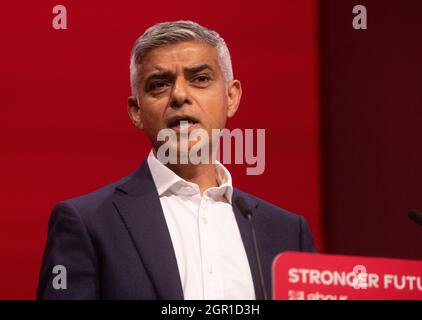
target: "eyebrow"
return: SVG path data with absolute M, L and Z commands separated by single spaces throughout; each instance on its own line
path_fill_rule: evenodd
M 146 78 L 145 83 L 149 83 L 151 80 L 155 80 L 168 79 L 174 77 L 173 73 L 172 73 L 169 71 L 163 71 L 161 72 L 157 72 L 150 75 Z
M 214 71 L 212 67 L 210 65 L 206 64 L 200 64 L 202 65 L 195 66 L 191 68 L 186 68 L 185 67 L 184 72 L 190 74 L 195 74 L 205 70 L 208 69 L 211 71 Z
M 161 72 L 157 72 L 150 75 L 146 78 L 145 83 L 149 83 L 150 81 L 155 80 L 169 79 L 174 78 L 174 74 L 172 72 L 168 71 L 163 71 Z M 212 67 L 208 64 L 203 64 L 189 68 L 184 68 L 184 73 L 190 74 L 190 75 L 198 73 L 202 71 L 207 70 L 214 71 Z

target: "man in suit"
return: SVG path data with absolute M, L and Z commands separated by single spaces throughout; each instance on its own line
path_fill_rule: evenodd
M 224 41 L 217 33 L 189 20 L 157 24 L 149 29 L 136 41 L 132 50 L 130 67 L 132 94 L 128 101 L 128 113 L 134 125 L 146 133 L 152 145 L 152 151 L 136 171 L 118 181 L 86 195 L 61 202 L 54 207 L 49 224 L 48 238 L 44 254 L 37 294 L 38 299 L 264 299 L 250 222 L 236 204 L 236 199 L 242 198 L 252 214 L 252 223 L 255 229 L 264 284 L 267 296 L 271 297 L 271 265 L 276 255 L 284 251 L 315 251 L 311 234 L 305 219 L 301 216 L 295 215 L 233 187 L 230 173 L 220 162 L 198 163 L 186 162 L 164 163 L 157 152 L 165 143 L 157 137 L 162 130 L 172 130 L 181 138 L 182 123 L 189 132 L 199 128 L 210 134 L 213 129 L 224 129 L 227 119 L 236 113 L 241 97 L 241 86 L 239 80 L 234 80 L 229 52 Z M 180 139 L 172 146 L 181 160 L 182 151 Z M 188 151 L 198 142 L 208 147 L 211 141 L 194 141 L 188 140 Z M 65 280 L 57 284 L 58 270 L 64 270 Z

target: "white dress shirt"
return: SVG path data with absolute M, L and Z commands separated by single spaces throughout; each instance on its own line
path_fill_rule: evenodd
M 152 176 L 158 192 L 175 253 L 185 300 L 198 299 L 255 299 L 254 286 L 247 257 L 231 204 L 233 190 L 230 172 L 220 163 L 216 162 L 218 187 L 208 188 L 201 197 L 199 185 L 184 180 L 160 162 L 151 150 L 147 160 Z

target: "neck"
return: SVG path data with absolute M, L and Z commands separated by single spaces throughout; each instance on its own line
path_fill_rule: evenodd
M 216 168 L 214 164 L 201 164 L 197 165 L 191 164 L 181 164 L 175 165 L 169 164 L 166 166 L 176 174 L 185 180 L 196 184 L 199 186 L 201 195 L 202 196 L 206 189 L 218 186 Z

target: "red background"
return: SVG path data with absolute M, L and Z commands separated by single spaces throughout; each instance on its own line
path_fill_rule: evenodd
M 226 39 L 232 54 L 235 76 L 242 81 L 244 93 L 238 115 L 228 124 L 232 128 L 266 128 L 266 172 L 260 176 L 245 176 L 245 166 L 230 166 L 235 186 L 304 216 L 308 219 L 319 249 L 323 249 L 321 223 L 318 100 L 317 11 L 316 0 L 287 1 L 274 0 L 265 2 L 203 1 L 162 1 L 156 2 L 124 1 L 109 3 L 103 1 L 59 2 L 68 9 L 68 30 L 55 30 L 51 27 L 53 1 L 28 1 L 3 5 L 0 15 L 1 56 L 0 60 L 1 116 L 0 137 L 1 141 L 0 194 L 0 299 L 34 299 L 51 207 L 58 201 L 92 191 L 129 173 L 139 165 L 149 149 L 146 138 L 132 127 L 126 112 L 126 100 L 130 92 L 128 67 L 130 50 L 135 39 L 149 26 L 160 21 L 190 19 L 216 30 Z
M 422 210 L 422 137 L 421 130 L 422 106 L 422 0 L 405 0 L 398 2 L 391 0 L 367 0 L 358 2 L 366 6 L 368 13 L 368 29 L 356 31 L 352 27 L 352 8 L 357 2 L 353 0 L 321 0 L 320 12 L 321 102 L 321 125 L 322 129 L 324 234 L 325 250 L 331 253 L 414 259 L 422 259 L 422 229 L 406 217 L 411 208 Z

